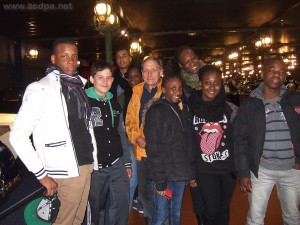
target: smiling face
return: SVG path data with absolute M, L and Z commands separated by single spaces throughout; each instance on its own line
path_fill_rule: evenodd
M 183 50 L 179 57 L 179 66 L 180 66 L 182 70 L 186 71 L 188 73 L 193 74 L 198 73 L 198 72 L 200 68 L 200 63 L 198 58 L 194 51 L 191 49 L 187 49 Z
M 104 98 L 106 97 L 106 93 L 110 90 L 113 80 L 113 78 L 111 70 L 107 69 L 105 69 L 101 71 L 98 71 L 95 75 L 90 77 L 90 81 L 94 86 L 95 92 Z
M 213 101 L 220 92 L 221 91 L 222 83 L 221 77 L 218 73 L 214 72 L 208 72 L 204 74 L 203 73 L 202 81 L 201 79 L 200 83 L 202 86 L 202 97 L 201 97 L 203 101 Z
M 70 76 L 73 76 L 77 69 L 78 53 L 78 49 L 76 45 L 70 44 L 58 44 L 56 48 L 55 53 L 51 55 L 51 62 L 55 65 L 59 67 L 64 73 Z
M 145 83 L 148 84 L 149 88 L 149 90 L 156 87 L 159 82 L 160 78 L 162 75 L 162 69 L 156 61 L 152 59 L 147 59 L 149 60 L 144 61 L 142 68 L 143 67 L 142 75 Z
M 266 65 L 266 66 L 263 70 L 263 72 L 261 76 L 264 81 L 265 87 L 266 88 L 270 90 L 280 90 L 281 85 L 285 82 L 286 78 L 286 67 L 284 63 L 284 62 L 277 60 L 279 61 L 273 61 Z
M 142 76 L 141 71 L 140 72 L 137 68 L 133 68 L 128 71 L 128 82 L 131 87 L 133 87 L 138 84 L 142 82 L 143 80 Z
M 163 92 L 165 96 L 166 100 L 167 100 L 172 103 L 178 103 L 181 101 L 182 93 L 182 81 L 178 78 L 175 77 L 171 78 L 167 81 L 162 89 Z

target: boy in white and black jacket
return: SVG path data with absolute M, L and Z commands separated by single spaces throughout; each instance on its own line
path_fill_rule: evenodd
M 89 198 L 91 210 L 91 223 L 97 225 L 99 221 L 99 212 L 101 224 L 110 225 L 123 225 L 128 223 L 129 191 L 129 180 L 131 177 L 131 164 L 129 152 L 127 148 L 127 139 L 125 133 L 123 121 L 122 111 L 121 107 L 117 101 L 112 99 L 113 95 L 109 92 L 113 79 L 111 68 L 109 64 L 104 61 L 99 61 L 93 64 L 90 80 L 94 87 L 88 88 L 86 91 L 92 106 L 92 114 L 91 118 L 94 129 L 98 152 L 97 159 L 98 157 L 99 170 L 93 172 L 92 176 L 91 187 Z

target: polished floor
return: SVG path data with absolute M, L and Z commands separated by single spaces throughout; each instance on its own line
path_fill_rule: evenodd
M 230 225 L 244 225 L 246 220 L 248 205 L 246 196 L 242 195 L 240 191 L 238 186 L 236 185 L 231 205 Z M 268 209 L 266 215 L 265 221 L 265 225 L 283 225 L 280 206 L 276 193 L 275 187 L 270 198 Z M 184 195 L 182 210 L 181 215 L 182 216 L 181 223 L 183 225 L 197 225 L 197 222 L 192 210 L 192 204 L 190 195 L 188 187 L 186 189 Z M 129 225 L 144 225 L 145 223 L 144 219 L 143 214 L 138 213 L 138 211 L 132 209 L 130 216 Z

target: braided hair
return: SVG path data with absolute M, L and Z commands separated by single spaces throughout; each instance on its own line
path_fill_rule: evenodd
M 172 71 L 168 71 L 163 77 L 162 82 L 162 87 L 166 87 L 166 83 L 171 79 L 175 78 L 179 79 L 183 84 L 183 80 L 179 72 Z

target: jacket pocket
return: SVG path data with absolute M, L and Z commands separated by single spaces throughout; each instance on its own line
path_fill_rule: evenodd
M 45 144 L 45 148 L 44 153 L 46 168 L 53 168 L 51 169 L 58 168 L 64 168 L 67 162 L 66 160 L 68 160 L 67 153 L 67 148 L 66 141 L 57 141 L 59 142 L 54 142 Z
M 66 141 L 61 141 L 57 142 L 45 144 L 45 147 L 51 147 L 49 148 L 54 147 L 58 147 L 66 144 Z

